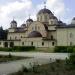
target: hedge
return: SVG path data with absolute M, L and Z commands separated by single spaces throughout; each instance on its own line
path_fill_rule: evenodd
M 68 53 L 72 53 L 75 52 L 75 46 L 57 46 L 54 48 L 54 52 L 56 52 L 63 53 L 61 52 L 66 53 L 64 52 Z
M 0 51 L 28 51 L 35 50 L 35 47 L 33 46 L 15 46 L 12 48 L 1 48 L 0 46 Z

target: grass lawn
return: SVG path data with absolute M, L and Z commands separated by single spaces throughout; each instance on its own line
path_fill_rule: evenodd
M 29 58 L 27 57 L 23 57 L 17 56 L 13 56 L 10 54 L 8 55 L 0 55 L 0 63 L 12 61 L 23 59 Z
M 65 61 L 61 60 L 57 60 L 54 62 L 49 64 L 38 66 L 40 65 L 34 65 L 32 68 L 28 69 L 26 67 L 22 67 L 22 70 L 19 71 L 15 73 L 9 75 L 75 75 L 75 66 L 71 64 L 69 65 L 67 65 Z
M 54 53 L 54 49 L 52 48 L 36 48 L 36 49 L 29 52 L 41 52 L 50 53 Z

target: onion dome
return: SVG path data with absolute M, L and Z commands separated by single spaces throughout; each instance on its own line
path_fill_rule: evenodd
M 41 13 L 46 14 L 44 13 L 52 14 L 52 13 L 49 9 L 45 8 L 43 9 L 41 9 L 38 13 L 38 15 L 43 14 Z
M 72 20 L 71 24 L 75 24 L 75 16 Z
M 75 20 L 75 16 L 74 18 L 71 20 Z
M 17 23 L 13 18 L 13 22 L 12 20 L 11 23 L 16 23 L 17 25 Z
M 29 20 L 28 18 L 26 22 L 33 22 L 33 20 L 29 18 Z
M 26 27 L 26 24 L 22 24 L 21 27 L 24 28 Z
M 41 37 L 43 36 L 39 33 L 40 32 L 34 31 L 30 33 L 28 37 L 32 38 L 33 37 Z
M 1 25 L 0 30 L 3 30 L 3 27 Z
M 16 28 L 17 27 L 17 23 L 13 18 L 13 22 L 12 20 L 11 22 L 10 25 L 11 23 L 11 28 Z
M 58 22 L 59 24 L 63 23 L 63 22 L 59 20 Z

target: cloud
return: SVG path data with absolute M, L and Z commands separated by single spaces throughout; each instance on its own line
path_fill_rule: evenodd
M 8 2 L 8 4 L 4 5 L 3 4 L 0 8 L 0 24 L 4 23 L 3 24 L 4 26 L 2 27 L 8 28 L 9 25 L 7 25 L 10 20 L 14 17 L 16 16 L 14 15 L 20 16 L 21 14 L 23 18 L 24 15 L 24 12 L 26 12 L 26 10 L 27 10 L 31 9 L 32 5 L 32 4 L 31 0 L 21 0 L 21 2 L 17 0 L 13 2 Z M 24 8 L 25 10 L 25 11 L 23 11 L 23 13 L 21 12 Z M 27 12 L 27 13 L 28 13 L 29 12 Z M 18 20 L 19 22 L 19 19 Z
M 30 14 L 32 19 L 35 20 L 36 20 L 36 16 L 39 10 L 43 8 L 44 8 L 44 3 L 43 2 L 38 4 L 34 6 L 34 3 L 33 5 L 32 0 L 6 0 L 8 1 L 2 0 L 3 5 L 0 5 L 0 24 L 2 24 L 4 28 L 5 29 L 10 27 L 10 25 L 9 25 L 11 21 L 13 18 L 13 17 L 17 20 L 18 24 L 19 27 L 23 22 L 27 20 L 29 14 Z M 48 9 L 50 9 L 53 13 L 54 11 L 55 16 L 59 17 L 64 16 L 64 15 L 66 12 L 66 8 L 64 4 L 63 0 L 47 0 L 47 1 L 46 5 Z M 7 3 L 4 3 L 5 2 Z
M 66 8 L 64 4 L 63 0 L 47 0 L 46 4 L 46 8 L 50 9 L 57 17 L 64 15 L 65 13 Z M 39 8 L 43 8 L 44 7 L 44 3 L 41 4 L 37 6 L 38 10 Z

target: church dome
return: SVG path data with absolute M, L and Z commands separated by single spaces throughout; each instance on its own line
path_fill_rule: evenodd
M 45 9 L 41 9 L 38 13 L 38 15 L 43 13 L 44 14 L 45 13 L 52 14 L 52 13 L 49 9 L 43 8 Z
M 32 38 L 33 37 L 41 37 L 43 36 L 39 33 L 40 32 L 34 31 L 30 33 L 28 37 Z
M 75 16 L 74 18 L 71 20 L 75 20 Z
M 14 20 L 10 22 L 12 23 L 16 23 L 16 24 L 18 23 Z
M 28 18 L 26 22 L 33 22 L 33 20 L 29 18 L 29 20 Z
M 72 20 L 71 24 L 74 24 L 75 26 L 75 16 Z
M 13 22 L 12 20 L 11 22 L 10 25 L 11 23 L 11 28 L 16 28 L 17 27 L 17 23 L 13 18 Z
M 22 28 L 26 28 L 26 24 L 23 23 L 21 26 Z

